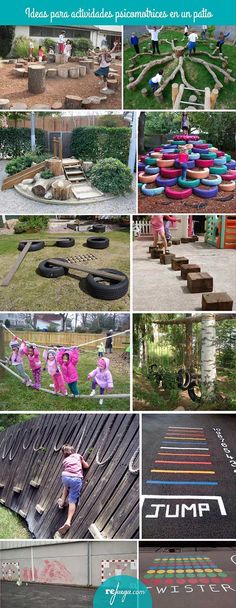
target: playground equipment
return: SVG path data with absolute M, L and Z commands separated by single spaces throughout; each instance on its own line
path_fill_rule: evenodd
M 138 165 L 138 185 L 142 193 L 147 196 L 158 196 L 164 193 L 166 197 L 171 199 L 180 200 L 188 198 L 192 195 L 205 199 L 209 199 L 217 197 L 219 190 L 233 192 L 236 187 L 236 161 L 231 158 L 231 155 L 225 153 L 199 137 L 195 135 L 186 135 L 182 134 L 175 136 L 164 144 L 155 148 L 148 153 L 141 156 Z M 188 145 L 187 178 L 182 178 L 182 164 L 179 160 L 179 155 L 182 146 Z
M 219 216 L 215 215 L 213 216 L 207 216 L 205 228 L 206 228 L 206 242 L 217 248 L 222 249 L 236 249 L 236 217 L 223 215 Z

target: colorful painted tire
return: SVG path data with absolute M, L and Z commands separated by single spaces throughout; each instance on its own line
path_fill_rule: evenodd
M 183 191 L 177 190 L 172 189 L 168 187 L 165 189 L 165 193 L 168 198 L 171 198 L 176 200 L 183 199 L 187 198 L 192 195 L 193 191 L 192 188 L 186 189 L 181 190 Z
M 149 158 L 146 158 L 144 162 L 145 162 L 145 165 L 150 165 L 155 166 L 157 161 L 155 160 L 157 159 L 153 158 L 147 157 Z
M 216 153 L 212 152 L 210 152 L 207 154 L 204 152 L 200 154 L 200 158 L 204 160 L 216 159 L 217 157 Z
M 139 182 L 146 183 L 151 183 L 155 182 L 156 174 L 152 175 L 147 175 L 143 172 L 140 172 L 138 178 Z
M 225 154 L 226 158 L 226 162 L 230 162 L 232 158 L 230 154 Z
M 161 159 L 159 160 L 157 160 L 157 166 L 162 167 L 167 167 L 165 168 L 172 167 L 174 165 L 175 161 L 174 159 L 165 160 Z
M 187 164 L 187 169 L 193 169 L 195 166 L 195 161 L 193 160 L 189 160 L 191 161 L 187 161 L 186 166 Z M 175 162 L 174 166 L 178 168 L 182 168 L 182 164 L 178 161 L 175 161 Z
M 196 166 L 202 168 L 208 168 L 214 166 L 214 160 L 212 159 L 206 160 L 200 159 L 196 161 Z
M 144 185 L 143 184 L 142 182 L 138 182 L 138 188 L 140 188 Z
M 221 157 L 226 155 L 225 154 L 223 151 L 217 150 L 216 155 L 217 153 L 217 157 Z
M 153 159 L 157 159 L 162 158 L 162 153 L 160 152 L 152 152 L 150 155 L 151 158 Z
M 218 186 L 222 181 L 222 177 L 219 175 L 214 175 L 216 176 L 209 179 L 201 179 L 201 184 L 208 186 Z
M 216 167 L 214 166 L 210 168 L 210 173 L 213 174 L 222 175 L 226 173 L 227 173 L 227 168 L 224 164 L 224 166 Z
M 163 160 L 170 160 L 178 158 L 179 154 L 177 153 L 166 153 L 168 152 L 162 154 L 164 155 L 162 156 Z
M 210 149 L 212 153 L 216 153 L 217 155 L 218 150 L 219 149 L 215 147 L 211 147 L 211 149 Z
M 200 184 L 200 179 L 198 179 L 186 180 L 181 177 L 178 178 L 178 183 L 181 188 L 191 188 L 198 187 Z
M 207 178 L 209 175 L 209 168 L 204 168 L 201 170 L 194 169 L 192 170 L 188 169 L 187 172 L 187 177 L 191 179 L 200 179 Z
M 182 172 L 181 169 L 175 169 L 169 168 L 171 169 L 165 168 L 161 168 L 160 172 L 162 177 L 167 178 L 176 178 L 180 176 Z
M 154 197 L 152 196 L 157 196 L 163 193 L 164 191 L 164 187 L 151 188 L 147 188 L 145 184 L 143 184 L 141 188 L 141 190 L 144 195 Z
M 140 158 L 140 162 L 145 162 L 145 159 L 149 156 L 147 155 L 141 155 Z
M 230 192 L 235 190 L 236 186 L 236 185 L 235 181 L 232 181 L 228 182 L 223 182 L 219 185 L 219 189 L 221 190 Z
M 227 161 L 226 156 L 221 156 L 223 157 L 216 158 L 214 162 L 214 165 L 217 166 L 221 166 L 225 165 Z
M 141 162 L 138 162 L 138 171 L 143 171 L 145 168 L 145 164 Z
M 236 169 L 236 161 L 232 160 L 226 163 L 226 165 L 227 169 L 229 170 L 233 169 L 232 170 Z
M 201 154 L 202 153 L 202 149 L 200 148 L 194 147 L 192 151 L 194 152 L 192 153 L 197 153 Z M 206 155 L 207 153 L 207 151 L 205 150 Z
M 202 143 L 198 142 L 198 148 L 201 149 L 207 149 L 209 148 L 209 144 L 207 143 Z
M 222 179 L 225 181 L 235 181 L 236 179 L 236 170 L 229 170 L 226 174 L 222 175 Z
M 189 156 L 189 160 L 196 160 L 200 159 L 200 153 L 190 153 Z
M 197 188 L 193 188 L 193 194 L 202 198 L 214 198 L 218 193 L 218 186 L 213 186 L 208 189 L 207 189 L 199 187 Z
M 159 146 L 154 148 L 154 152 L 160 152 L 162 150 L 162 146 Z
M 163 186 L 164 187 L 173 186 L 177 184 L 177 177 L 171 178 L 163 178 L 158 176 L 156 179 L 156 182 L 159 187 Z
M 145 170 L 145 174 L 150 175 L 154 175 L 158 174 L 160 170 L 159 169 L 157 166 L 155 167 L 146 166 Z
M 178 146 L 185 145 L 186 144 L 186 140 L 178 140 L 176 141 L 177 145 Z

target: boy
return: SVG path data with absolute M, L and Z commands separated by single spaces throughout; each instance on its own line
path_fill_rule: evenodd
M 151 34 L 152 50 L 153 54 L 155 54 L 155 50 L 158 54 L 160 54 L 159 43 L 158 39 L 160 31 L 163 29 L 163 25 L 161 28 L 157 29 L 157 27 L 155 26 L 151 29 L 149 29 L 146 25 L 146 30 Z
M 135 32 L 133 32 L 131 36 L 130 41 L 131 47 L 132 45 L 135 51 L 137 55 L 138 53 L 139 55 L 140 50 L 139 49 L 139 40 Z
M 195 32 L 191 32 L 188 36 L 188 41 L 189 56 L 196 53 L 196 42 L 198 39 L 198 34 Z
M 160 86 L 161 81 L 163 77 L 163 71 L 161 68 L 158 73 L 148 81 L 148 83 L 151 87 L 153 95 L 154 95 L 157 90 Z

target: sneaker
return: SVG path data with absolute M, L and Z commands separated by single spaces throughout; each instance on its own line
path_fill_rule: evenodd
M 78 394 L 73 396 L 76 398 L 79 398 L 80 396 L 80 394 Z
M 108 87 L 105 87 L 101 89 L 104 93 L 105 92 L 108 91 Z
M 93 389 L 90 394 L 91 397 L 95 396 L 96 392 L 95 389 Z
M 99 399 L 99 405 L 103 405 L 103 399 L 101 399 L 103 398 Z

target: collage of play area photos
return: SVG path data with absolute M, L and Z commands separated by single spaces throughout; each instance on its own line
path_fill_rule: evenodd
M 138 608 L 234 608 L 236 593 L 236 158 L 236 26 L 166 26 L 159 20 L 156 25 L 119 26 L 115 25 L 32 25 L 0 26 L 0 67 L 1 85 L 0 114 L 0 608 L 68 608 L 107 608 L 119 604 L 103 592 L 110 586 L 141 590 L 146 600 L 123 601 L 119 606 Z

